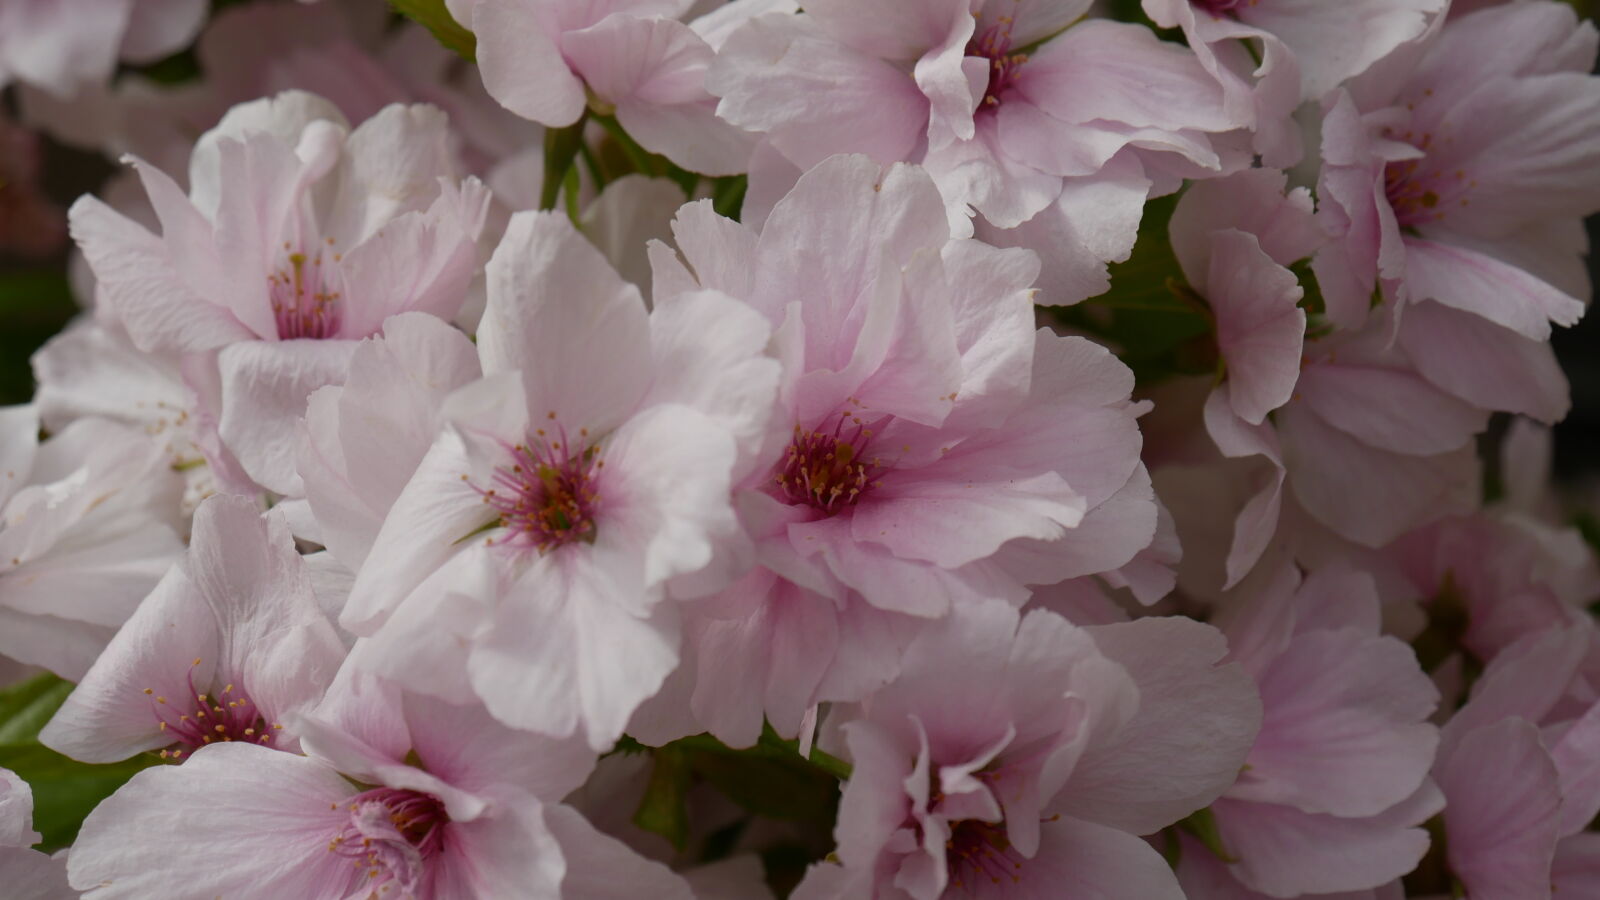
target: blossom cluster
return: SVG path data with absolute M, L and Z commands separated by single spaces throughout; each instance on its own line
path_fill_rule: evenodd
M 0 894 L 31 899 L 663 898 L 1196 900 L 1600 897 L 1600 565 L 1549 485 L 1550 429 L 1571 405 L 1549 338 L 1587 308 L 1584 217 L 1600 209 L 1600 32 L 1556 0 L 1142 0 L 447 0 L 369 1 L 0 0 L 0 72 L 18 119 L 0 123 L 0 243 L 47 245 L 61 222 L 38 186 L 37 131 L 121 161 L 117 175 L 67 211 L 82 316 L 33 356 L 34 400 L 0 410 L 0 653 L 14 686 L 0 696 Z M 149 65 L 180 51 L 199 77 L 174 82 Z M 61 783 L 100 786 L 74 819 Z

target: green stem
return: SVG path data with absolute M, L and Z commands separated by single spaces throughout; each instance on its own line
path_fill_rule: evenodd
M 619 146 L 636 171 L 652 177 L 661 174 L 658 167 L 647 152 L 623 129 L 612 115 L 596 115 L 595 119 Z
M 544 138 L 544 168 L 539 210 L 552 210 L 556 208 L 561 188 L 583 144 L 583 131 L 587 117 L 587 113 L 576 122 L 564 128 L 547 129 Z

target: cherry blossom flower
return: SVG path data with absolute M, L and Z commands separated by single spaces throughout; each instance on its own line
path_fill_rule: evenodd
M 177 527 L 182 483 L 163 448 L 140 432 L 106 420 L 86 419 L 72 424 L 40 444 L 37 412 L 32 406 L 0 407 L 0 623 L 0 653 L 22 662 L 42 666 L 66 678 L 81 678 L 122 624 L 182 550 Z
M 730 501 L 730 487 L 741 466 L 741 447 L 753 446 L 766 427 L 779 365 L 762 357 L 769 331 L 761 317 L 713 291 L 658 298 L 653 312 L 561 216 L 519 212 L 489 265 L 489 303 L 477 340 L 484 376 L 446 399 L 445 427 L 392 507 L 358 575 L 342 624 L 360 634 L 375 634 L 382 673 L 412 688 L 465 702 L 475 697 L 508 724 L 559 736 L 581 730 L 596 749 L 611 747 L 636 705 L 654 693 L 677 662 L 677 621 L 673 604 L 662 602 L 673 580 L 693 575 L 712 562 L 720 546 L 740 538 Z M 436 623 L 448 608 L 457 641 L 440 641 Z
M 1588 287 L 1579 257 L 1583 249 L 1579 219 L 1600 207 L 1595 148 L 1574 137 L 1600 128 L 1600 85 L 1588 76 L 1596 56 L 1596 30 L 1561 3 L 1506 4 L 1453 20 L 1427 39 L 1405 46 L 1330 101 L 1322 128 L 1321 214 L 1339 238 L 1318 255 L 1315 268 L 1331 321 L 1345 328 L 1359 323 L 1376 289 L 1399 304 L 1429 301 L 1472 315 L 1537 343 L 1548 339 L 1551 325 L 1571 325 L 1581 316 Z
M 24 117 L 63 141 L 100 150 L 113 158 L 129 152 L 171 175 L 184 185 L 193 144 L 235 105 L 290 90 L 303 90 L 327 99 L 351 122 L 364 122 L 392 103 L 427 102 L 448 113 L 467 170 L 482 175 L 530 142 L 538 144 L 538 128 L 504 110 L 487 95 L 475 71 L 454 64 L 460 60 L 417 24 L 389 30 L 385 8 L 363 4 L 274 2 L 231 5 L 220 9 L 194 43 L 195 58 L 206 77 L 177 84 L 164 84 L 129 72 L 101 90 L 83 90 L 68 100 L 36 89 L 19 93 Z
M 1256 126 L 1255 146 L 1268 166 L 1288 166 L 1299 160 L 1301 152 L 1299 129 L 1289 118 L 1302 100 L 1317 100 L 1346 81 L 1359 75 L 1400 46 L 1421 37 L 1448 5 L 1442 0 L 1361 0 L 1340 4 L 1317 3 L 1311 0 L 1144 0 L 1143 8 L 1161 28 L 1181 27 L 1202 66 L 1217 79 L 1225 94 L 1227 107 L 1254 110 Z
M 292 896 L 324 900 L 389 895 L 427 900 L 474 896 L 601 898 L 621 893 L 686 900 L 692 896 L 685 884 L 662 865 L 639 858 L 620 843 L 598 832 L 558 798 L 583 781 L 594 759 L 583 746 L 504 729 L 479 708 L 449 706 L 360 676 L 343 678 L 315 717 L 301 719 L 308 755 L 282 754 L 248 742 L 208 746 L 180 767 L 159 767 L 141 772 L 91 814 L 67 864 L 73 884 L 92 898 L 141 897 L 167 889 L 175 878 L 196 894 L 251 898 Z M 252 815 L 238 816 L 213 798 L 247 792 Z
M 589 108 L 614 116 L 644 148 L 661 153 L 688 169 L 714 176 L 744 171 L 754 140 L 716 114 L 716 100 L 706 91 L 705 78 L 714 54 L 711 42 L 730 16 L 749 15 L 742 7 L 769 8 L 779 4 L 746 1 L 687 25 L 677 19 L 691 7 L 691 0 L 627 0 L 597 4 L 576 0 L 467 0 L 455 14 L 477 34 L 477 55 L 488 92 L 512 112 L 550 127 L 566 127 L 578 122 Z
M 203 499 L 220 490 L 237 493 L 251 493 L 253 483 L 217 436 L 215 421 L 208 416 L 198 389 L 185 376 L 195 376 L 200 390 L 207 386 L 203 368 L 191 364 L 186 371 L 181 353 L 141 353 L 113 316 L 81 319 L 45 344 L 31 359 L 37 387 L 34 400 L 43 426 L 55 432 L 78 420 L 93 417 L 119 422 L 138 429 L 165 450 L 171 468 L 183 474 L 184 486 L 181 509 L 187 518 Z
M 1212 667 L 1223 652 L 1221 637 L 1199 623 L 1153 619 L 1085 631 L 1042 609 L 1022 617 L 1006 603 L 965 603 L 913 641 L 898 680 L 868 696 L 841 727 L 854 767 L 842 800 L 837 831 L 839 866 L 815 866 L 796 897 L 1024 897 L 1043 891 L 1183 897 L 1165 860 L 1135 834 L 1151 832 L 1207 804 L 1234 778 L 1261 711 L 1245 676 L 1235 667 Z M 1190 715 L 1189 702 L 1209 709 L 1205 722 Z M 956 655 L 967 662 L 959 668 L 947 664 Z
M 344 657 L 344 646 L 318 605 L 305 567 L 280 513 L 262 515 L 253 500 L 221 494 L 204 502 L 196 512 L 191 549 L 140 605 L 40 735 L 40 741 L 66 755 L 89 762 L 112 762 L 159 748 L 161 757 L 182 760 L 211 743 L 244 742 L 276 749 L 296 750 L 296 734 L 284 730 L 286 719 L 318 702 Z
M 1422 823 L 1443 808 L 1443 796 L 1428 779 L 1439 732 L 1428 720 L 1440 697 L 1408 646 L 1380 633 L 1380 603 L 1371 577 L 1351 569 L 1324 569 L 1303 578 L 1288 565 L 1249 578 L 1218 618 L 1230 641 L 1230 656 L 1255 678 L 1263 703 L 1263 724 L 1239 778 L 1211 808 L 1233 877 L 1249 889 L 1277 897 L 1377 889 L 1415 868 L 1430 844 Z
M 390 314 L 419 309 L 447 319 L 460 309 L 476 260 L 475 242 L 488 200 L 477 181 L 455 182 L 444 117 L 433 108 L 390 106 L 351 133 L 331 105 L 308 94 L 291 92 L 237 107 L 196 146 L 187 199 L 163 172 L 134 161 L 163 227 L 159 239 L 94 198 L 81 198 L 70 213 L 73 232 L 98 280 L 101 294 L 142 351 L 212 354 L 219 409 L 212 409 L 222 441 L 253 480 L 280 494 L 296 493 L 292 443 L 278 439 L 304 412 L 306 394 L 324 384 L 340 381 L 358 339 L 374 334 Z
M 1474 689 L 1472 698 L 1447 724 L 1433 774 L 1448 798 L 1443 820 L 1449 872 L 1470 892 L 1484 896 L 1551 897 L 1552 864 L 1561 839 L 1580 833 L 1600 810 L 1600 785 L 1593 749 L 1600 737 L 1600 705 L 1595 704 L 1596 635 L 1592 621 L 1527 636 L 1491 660 Z
M 1001 596 L 1024 602 L 1028 585 L 1109 571 L 1127 563 L 1154 538 L 1157 514 L 1147 477 L 1137 460 L 1140 405 L 1130 401 L 1131 373 L 1089 341 L 1033 332 L 1029 285 L 1037 269 L 1031 253 L 950 239 L 938 192 L 926 174 L 908 166 L 881 167 L 860 156 L 832 158 L 803 177 L 757 234 L 691 203 L 673 225 L 681 257 L 655 247 L 657 293 L 703 286 L 744 298 L 773 324 L 783 369 L 778 420 L 759 467 L 740 485 L 739 510 L 765 568 L 728 591 L 700 630 L 702 667 L 721 666 L 735 654 L 770 672 L 738 684 L 703 667 L 694 704 L 709 726 L 737 742 L 753 740 L 761 724 L 754 707 L 727 696 L 770 684 L 768 716 L 790 729 L 810 702 L 854 697 L 893 672 L 883 639 L 902 644 L 918 618 L 938 617 L 962 599 Z M 885 636 L 856 644 L 863 632 Z
M 63 96 L 108 80 L 120 60 L 136 63 L 152 63 L 183 48 L 195 37 L 209 10 L 204 0 L 14 0 L 0 7 L 0 87 L 13 80 L 28 83 Z
M 712 68 L 707 85 L 722 98 L 717 112 L 733 123 L 764 135 L 772 148 L 803 172 L 836 152 L 862 152 L 883 163 L 906 161 L 924 164 L 944 192 L 957 233 L 969 233 L 969 216 L 980 213 L 979 234 L 990 243 L 1039 249 L 1049 264 L 1043 303 L 1073 303 L 1106 289 L 1104 263 L 1128 257 L 1145 198 L 1175 189 L 1182 177 L 1207 177 L 1245 166 L 1247 159 L 1230 134 L 1253 123 L 1253 111 L 1224 111 L 1222 90 L 1187 49 L 1159 41 L 1142 26 L 1081 19 L 1089 3 L 1046 4 L 1027 0 L 946 0 L 935 3 L 898 2 L 870 7 L 834 2 L 808 4 L 804 16 L 759 16 L 729 37 Z
M 324 544 L 351 572 L 360 569 L 389 512 L 443 426 L 443 400 L 449 393 L 482 376 L 476 349 L 464 334 L 425 313 L 404 313 L 385 321 L 382 335 L 365 340 L 354 350 L 345 384 L 321 387 L 308 398 L 306 417 L 298 429 L 297 472 L 305 482 L 307 513 L 299 517 L 298 533 Z

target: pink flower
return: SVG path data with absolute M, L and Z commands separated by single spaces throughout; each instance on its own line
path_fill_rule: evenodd
M 677 662 L 678 620 L 668 591 L 720 589 L 687 582 L 741 536 L 730 505 L 731 482 L 750 465 L 745 456 L 764 434 L 778 374 L 776 362 L 761 357 L 770 333 L 761 317 L 713 291 L 659 296 L 653 313 L 561 215 L 518 213 L 489 265 L 489 300 L 477 344 L 485 377 L 448 397 L 443 416 L 447 424 L 390 510 L 358 576 L 342 622 L 356 633 L 376 635 L 372 666 L 408 687 L 463 702 L 480 702 L 507 724 L 555 735 L 582 732 L 597 750 L 610 747 L 639 703 L 654 693 Z
M 0 407 L 0 624 L 0 654 L 49 669 L 68 679 L 79 679 L 183 548 L 177 530 L 182 483 L 162 446 L 139 431 L 102 419 L 77 420 L 41 444 L 37 440 L 39 425 L 34 407 Z
M 203 0 L 16 0 L 0 7 L 0 87 L 13 80 L 34 85 L 64 97 L 109 79 L 120 60 L 136 63 L 152 63 L 185 47 L 200 29 L 209 8 Z
M 804 707 L 819 700 L 852 698 L 892 673 L 893 655 L 879 648 L 901 644 L 918 619 L 939 616 L 963 599 L 996 596 L 1025 601 L 1028 585 L 1105 572 L 1126 564 L 1155 537 L 1157 511 L 1147 476 L 1138 461 L 1140 404 L 1131 402 L 1132 374 L 1105 351 L 1086 340 L 1033 331 L 1029 288 L 1036 270 L 1033 254 L 949 238 L 939 194 L 925 172 L 900 164 L 886 170 L 860 156 L 833 158 L 807 173 L 773 211 L 760 233 L 712 214 L 704 202 L 684 207 L 674 226 L 681 259 L 655 246 L 657 292 L 709 287 L 746 300 L 775 327 L 775 352 L 784 365 L 776 423 L 757 466 L 740 485 L 739 510 L 764 568 L 727 592 L 697 634 L 703 666 L 694 706 L 716 732 L 742 744 L 758 734 L 761 704 L 780 727 L 795 727 Z M 766 671 L 734 684 L 715 671 L 733 653 Z M 766 700 L 730 698 L 767 683 Z M 885 637 L 855 641 L 864 632 Z
M 23 114 L 61 140 L 101 150 L 112 158 L 129 152 L 170 173 L 183 185 L 195 136 L 208 130 L 234 105 L 289 90 L 304 90 L 329 100 L 351 121 L 367 120 L 391 103 L 427 102 L 450 115 L 467 169 L 479 175 L 529 142 L 538 143 L 538 128 L 504 110 L 487 95 L 475 69 L 453 64 L 460 59 L 418 24 L 389 29 L 384 8 L 357 4 L 273 2 L 221 7 L 195 43 L 194 55 L 205 77 L 178 84 L 162 84 L 128 71 L 102 90 L 84 90 L 68 101 L 40 91 L 21 92 Z
M 146 353 L 139 351 L 112 315 L 81 319 L 47 342 L 31 359 L 37 387 L 34 401 L 43 427 L 57 432 L 72 422 L 95 416 L 139 429 L 165 451 L 168 464 L 184 478 L 181 512 L 186 520 L 203 499 L 220 490 L 238 493 L 251 493 L 254 485 L 219 439 L 201 393 L 206 387 L 203 368 L 190 363 L 187 374 L 197 375 L 198 390 L 186 381 L 183 355 L 175 353 Z
M 1592 620 L 1527 636 L 1494 657 L 1473 689 L 1472 699 L 1447 723 L 1433 775 L 1447 796 L 1444 821 L 1450 871 L 1474 896 L 1550 898 L 1554 862 L 1561 839 L 1580 833 L 1600 810 L 1600 755 L 1600 705 L 1595 702 L 1597 642 Z
M 1146 28 L 1098 20 L 1071 25 L 1087 10 L 1088 2 L 1050 4 L 1024 0 L 897 2 L 885 4 L 812 3 L 803 16 L 759 16 L 729 37 L 712 68 L 707 85 L 722 98 L 717 112 L 736 125 L 764 134 L 771 147 L 802 171 L 839 152 L 864 152 L 881 163 L 908 161 L 925 165 L 943 191 L 954 224 L 964 232 L 972 209 L 982 216 L 985 240 L 1051 250 L 1045 303 L 1072 303 L 1105 289 L 1104 262 L 1126 258 L 1134 240 L 1140 210 L 1148 194 L 1174 191 L 1183 177 L 1209 177 L 1247 164 L 1230 133 L 1253 124 L 1253 111 L 1231 115 L 1223 109 L 1223 92 L 1187 49 L 1158 41 Z M 1012 235 L 999 233 L 1037 219 Z
M 1375 310 L 1357 330 L 1329 330 L 1318 311 L 1301 309 L 1302 289 L 1288 266 L 1311 255 L 1327 239 L 1312 217 L 1309 197 L 1302 188 L 1286 193 L 1283 173 L 1258 169 L 1194 186 L 1179 203 L 1170 225 L 1171 241 L 1190 288 L 1213 319 L 1222 380 L 1204 404 L 1205 430 L 1225 458 L 1261 457 L 1268 464 L 1252 480 L 1234 515 L 1231 545 L 1226 549 L 1224 588 L 1239 583 L 1280 533 L 1286 480 L 1296 506 L 1346 540 L 1374 548 L 1451 510 L 1465 512 L 1476 498 L 1476 467 L 1471 438 L 1485 426 L 1488 413 L 1429 381 L 1402 347 L 1395 346 L 1392 313 Z
M 1263 705 L 1262 726 L 1237 782 L 1211 807 L 1235 879 L 1252 890 L 1276 897 L 1376 889 L 1414 869 L 1430 845 L 1427 833 L 1418 827 L 1444 805 L 1438 789 L 1428 780 L 1439 732 L 1428 720 L 1440 696 L 1405 643 L 1380 633 L 1380 602 L 1371 577 L 1350 569 L 1324 569 L 1302 579 L 1292 566 L 1282 565 L 1253 575 L 1219 615 L 1233 658 L 1257 681 Z
M 353 572 L 362 566 L 389 512 L 443 426 L 443 400 L 449 393 L 482 376 L 476 349 L 466 335 L 437 318 L 421 313 L 404 313 L 385 321 L 382 335 L 364 340 L 354 349 L 345 383 L 321 387 L 308 398 L 306 418 L 298 427 L 297 471 L 305 483 L 307 512 L 316 530 L 315 538 Z
M 245 742 L 278 749 L 296 750 L 296 733 L 283 729 L 290 716 L 318 702 L 345 655 L 343 644 L 318 605 L 306 568 L 280 513 L 262 515 L 253 500 L 223 494 L 205 501 L 196 513 L 191 547 L 182 562 L 172 568 L 124 625 L 40 735 L 41 742 L 66 755 L 89 762 L 111 762 L 160 748 L 162 758 L 184 759 L 200 747 L 219 742 Z
M 101 294 L 142 351 L 215 355 L 215 362 L 199 366 L 218 379 L 216 421 L 222 441 L 254 481 L 281 494 L 294 494 L 293 443 L 281 438 L 304 413 L 306 395 L 320 385 L 341 381 L 356 340 L 377 332 L 387 316 L 412 309 L 450 318 L 460 308 L 476 262 L 474 242 L 487 207 L 487 195 L 475 181 L 455 183 L 444 120 L 433 108 L 390 106 L 351 133 L 336 110 L 312 95 L 292 92 L 237 107 L 198 144 L 191 167 L 192 189 L 187 199 L 162 172 L 135 161 L 163 228 L 159 239 L 91 196 L 78 200 L 70 214 L 74 234 L 98 279 Z
M 836 833 L 841 868 L 816 865 L 796 897 L 1025 897 L 1044 893 L 1177 898 L 1183 896 L 1165 860 L 1135 835 L 1152 832 L 1207 804 L 1233 780 L 1258 723 L 1259 706 L 1242 671 L 1213 665 L 1224 651 L 1220 636 L 1206 626 L 1178 619 L 1151 619 L 1083 631 L 1043 609 L 1021 616 L 1007 604 L 994 601 L 962 604 L 912 642 L 897 680 L 864 699 L 858 708 L 835 707 L 854 768 L 845 788 Z
M 1244 41 L 1260 42 L 1262 65 L 1256 72 L 1256 100 L 1281 114 L 1293 111 L 1301 99 L 1316 100 L 1344 82 L 1359 75 L 1400 46 L 1419 37 L 1447 6 L 1444 0 L 1357 0 L 1351 3 L 1327 4 L 1304 0 L 1145 0 L 1143 7 L 1161 27 L 1182 27 L 1191 44 L 1206 66 L 1232 94 L 1254 65 L 1245 54 Z M 1288 85 L 1275 84 L 1285 78 Z
M 1485 663 L 1525 636 L 1586 619 L 1582 609 L 1596 594 L 1593 580 L 1594 562 L 1587 554 L 1568 563 L 1542 535 L 1526 532 L 1487 513 L 1447 518 L 1401 537 L 1384 551 L 1385 557 L 1398 568 L 1415 598 L 1420 598 L 1431 616 L 1449 623 L 1450 650 L 1459 648 L 1478 663 Z
M 1247 425 L 1260 425 L 1268 413 L 1288 402 L 1299 376 L 1307 319 L 1299 304 L 1304 292 L 1287 266 L 1310 256 L 1326 239 L 1314 221 L 1310 193 L 1302 187 L 1285 193 L 1285 174 L 1267 169 L 1250 169 L 1225 178 L 1196 183 L 1183 195 L 1168 226 L 1172 245 L 1190 289 L 1204 300 L 1214 319 L 1218 349 L 1222 359 L 1228 405 Z
M 688 25 L 676 20 L 691 6 L 691 0 L 622 0 L 600 4 L 574 0 L 470 0 L 471 17 L 462 17 L 477 35 L 477 56 L 488 92 L 512 112 L 550 127 L 566 127 L 578 121 L 588 108 L 615 118 L 644 148 L 661 153 L 689 170 L 716 176 L 745 171 L 753 142 L 749 136 L 716 116 L 716 101 L 705 89 L 706 72 L 714 56 L 712 27 L 742 8 L 737 4 Z
M 662 865 L 641 859 L 557 801 L 586 777 L 594 759 L 583 746 L 503 729 L 478 708 L 449 706 L 354 674 L 337 685 L 316 717 L 299 721 L 309 756 L 300 756 L 238 743 L 208 746 L 180 767 L 159 767 L 143 771 L 90 814 L 68 861 L 72 882 L 92 898 L 147 897 L 181 884 L 186 895 L 327 900 L 382 894 L 430 900 L 464 897 L 598 897 L 622 893 L 689 900 L 689 889 Z
M 1360 321 L 1376 288 L 1399 304 L 1432 302 L 1475 316 L 1537 343 L 1548 339 L 1551 324 L 1570 325 L 1581 317 L 1588 284 L 1580 263 L 1579 219 L 1600 207 L 1600 151 L 1582 137 L 1600 128 L 1600 82 L 1589 76 L 1595 57 L 1596 31 L 1561 3 L 1537 2 L 1500 6 L 1453 20 L 1424 41 L 1398 49 L 1392 57 L 1330 100 L 1323 124 L 1323 165 L 1318 188 L 1322 216 L 1339 238 L 1318 255 L 1315 268 L 1332 323 L 1350 328 Z

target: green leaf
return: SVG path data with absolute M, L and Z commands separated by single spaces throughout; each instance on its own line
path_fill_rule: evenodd
M 702 750 L 691 757 L 693 771 L 737 804 L 753 813 L 772 819 L 828 823 L 832 821 L 838 797 L 838 781 L 795 756 L 785 758 L 761 753 L 723 748 L 719 750 Z
M 640 828 L 665 836 L 680 852 L 686 847 L 689 829 L 686 795 L 691 784 L 691 770 L 688 764 L 688 752 L 680 747 L 670 745 L 654 750 L 654 764 L 649 782 L 632 822 Z
M 748 189 L 748 175 L 739 175 L 714 179 L 712 196 L 714 209 L 719 215 L 739 221 L 743 203 Z
M 17 745 L 35 743 L 39 732 L 72 691 L 72 684 L 50 673 L 46 673 L 0 690 L 0 745 Z
M 475 62 L 476 40 L 474 34 L 453 19 L 442 0 L 389 0 L 391 6 L 399 13 L 428 29 L 441 44 L 467 60 Z

